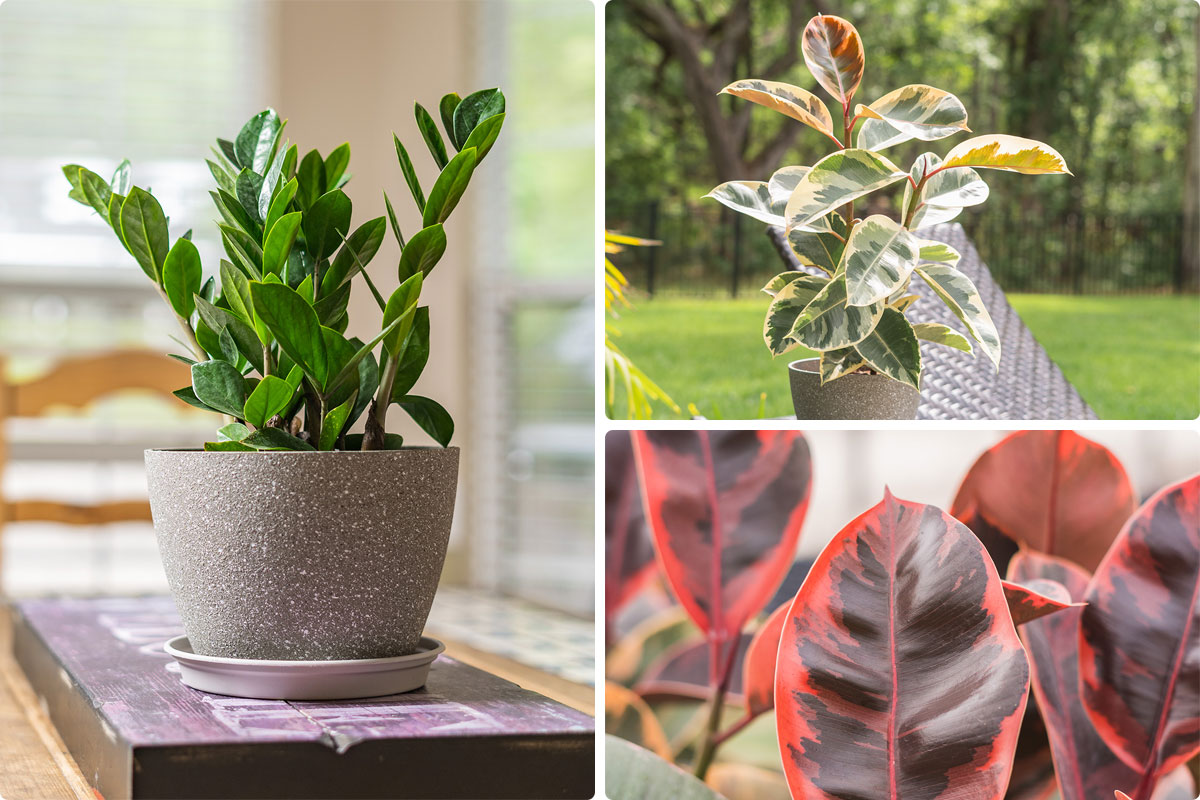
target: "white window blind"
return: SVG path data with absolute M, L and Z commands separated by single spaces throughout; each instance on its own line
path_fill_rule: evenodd
M 523 2 L 480 4 L 478 86 L 502 86 L 510 111 L 497 152 L 504 161 L 485 172 L 489 182 L 480 193 L 505 198 L 481 221 L 475 260 L 480 291 L 471 292 L 482 331 L 473 350 L 472 375 L 478 375 L 475 397 L 473 509 L 477 515 L 471 546 L 473 582 L 546 605 L 586 616 L 593 614 L 594 558 L 594 311 L 594 6 L 581 0 L 527 0 Z

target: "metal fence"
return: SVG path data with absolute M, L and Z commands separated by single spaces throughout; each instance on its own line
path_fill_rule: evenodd
M 1184 290 L 1182 215 L 1171 214 L 1103 217 L 973 214 L 968 211 L 958 218 L 1001 287 L 1010 292 L 1091 294 L 1171 293 Z M 711 204 L 666 208 L 657 202 L 624 209 L 609 209 L 607 227 L 632 235 L 662 241 L 661 247 L 629 248 L 619 256 L 619 265 L 633 286 L 650 294 L 701 296 L 723 294 L 735 297 L 755 292 L 783 267 L 761 223 Z

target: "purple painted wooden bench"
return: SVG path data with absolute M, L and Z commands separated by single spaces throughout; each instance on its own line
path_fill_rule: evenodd
M 83 773 L 106 800 L 125 798 L 494 797 L 498 798 L 591 797 L 594 793 L 594 721 L 589 716 L 443 655 L 433 665 L 425 688 L 408 694 L 341 702 L 290 702 L 241 699 L 199 692 L 181 684 L 175 663 L 162 651 L 162 643 L 182 631 L 170 598 L 26 600 L 13 607 L 13 652 Z

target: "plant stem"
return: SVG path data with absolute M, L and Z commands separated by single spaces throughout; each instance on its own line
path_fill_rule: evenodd
M 384 448 L 386 430 L 385 425 L 387 411 L 390 404 L 392 391 L 399 364 L 399 357 L 389 355 L 375 396 L 369 409 L 367 423 L 362 446 L 362 450 L 375 450 Z
M 850 108 L 848 100 L 843 106 L 843 148 L 847 149 L 851 147 L 852 124 L 850 118 Z M 854 215 L 854 201 L 852 199 L 842 207 L 841 212 L 846 224 L 846 236 L 848 240 L 853 225 Z
M 902 227 L 908 230 L 920 202 L 921 193 L 926 182 L 930 176 L 927 174 L 917 183 L 908 209 Z
M 171 306 L 164 289 L 160 285 L 156 283 L 155 287 L 163 301 L 171 308 L 179 324 L 185 333 L 190 346 L 197 361 L 205 361 L 209 358 L 199 343 L 194 331 L 188 320 L 177 313 Z
M 729 643 L 729 653 L 720 670 L 719 679 L 713 690 L 709 715 L 705 728 L 701 750 L 695 765 L 694 776 L 703 781 L 715 756 L 717 747 L 721 743 L 718 739 L 718 732 L 724 705 L 724 699 L 729 687 L 734 659 L 738 650 L 738 639 Z M 710 660 L 715 664 L 720 654 L 719 641 L 715 641 L 710 653 Z
M 717 734 L 713 739 L 714 747 L 718 747 L 726 741 L 747 727 L 758 716 L 747 713 L 733 725 Z

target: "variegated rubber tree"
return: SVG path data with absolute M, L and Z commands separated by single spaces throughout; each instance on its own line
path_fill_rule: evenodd
M 972 352 L 971 339 L 998 368 L 1001 353 L 998 333 L 972 281 L 956 267 L 961 255 L 946 244 L 921 238 L 913 231 L 955 218 L 964 207 L 980 204 L 988 197 L 988 187 L 975 169 L 986 168 L 1029 174 L 1070 173 L 1061 155 L 1045 143 L 1003 134 L 980 135 L 957 144 L 944 157 L 928 151 L 905 171 L 879 152 L 909 140 L 933 141 L 968 131 L 966 109 L 953 94 L 922 84 L 905 85 L 867 104 L 853 104 L 865 65 L 863 46 L 854 26 L 837 16 L 814 16 L 803 33 L 802 50 L 806 64 L 820 86 L 840 105 L 841 138 L 835 132 L 833 116 L 818 97 L 802 88 L 774 81 L 739 80 L 721 91 L 770 108 L 822 133 L 836 149 L 810 166 L 785 166 L 765 181 L 732 181 L 716 187 L 708 196 L 736 211 L 785 230 L 792 250 L 808 270 L 783 272 L 762 289 L 773 298 L 764 322 L 764 340 L 774 356 L 801 346 L 819 352 L 822 384 L 857 371 L 874 371 L 919 389 L 921 340 Z M 967 335 L 939 323 L 911 323 L 904 313 L 917 299 L 910 286 L 915 273 L 962 321 Z M 900 222 L 878 214 L 855 219 L 854 201 L 900 182 L 905 184 Z
M 425 196 L 405 146 L 394 136 L 400 166 L 421 217 L 422 228 L 405 241 L 389 199 L 384 196 L 388 214 L 351 228 L 352 202 L 343 188 L 349 179 L 350 144 L 342 144 L 323 157 L 315 148 L 300 158 L 297 146 L 282 139 L 286 123 L 270 108 L 252 117 L 233 140 L 219 139 L 208 165 L 217 186 L 210 194 L 221 219 L 217 224 L 226 256 L 207 279 L 189 230 L 171 243 L 168 218 L 151 191 L 131 184 L 129 162 L 122 162 L 110 182 L 78 164 L 64 166 L 72 198 L 94 209 L 154 284 L 177 318 L 187 353 L 172 356 L 190 366 L 192 383 L 174 393 L 188 404 L 224 415 L 227 421 L 205 450 L 381 450 L 401 447 L 402 437 L 384 432 L 387 409 L 397 404 L 438 443 L 447 447 L 455 428 L 449 413 L 434 399 L 411 393 L 429 360 L 429 307 L 420 303 L 422 283 L 444 254 L 447 242 L 443 225 L 460 200 L 478 163 L 493 146 L 503 124 L 505 101 L 501 91 L 492 88 L 462 97 L 452 92 L 441 99 L 439 111 L 453 156 L 430 114 L 416 103 L 416 123 L 440 173 Z M 367 342 L 345 335 L 353 279 L 361 275 L 382 313 L 378 332 Z M 397 288 L 385 299 L 365 269 L 383 243 L 389 223 L 401 249 Z M 365 434 L 349 434 L 351 426 L 366 412 Z

